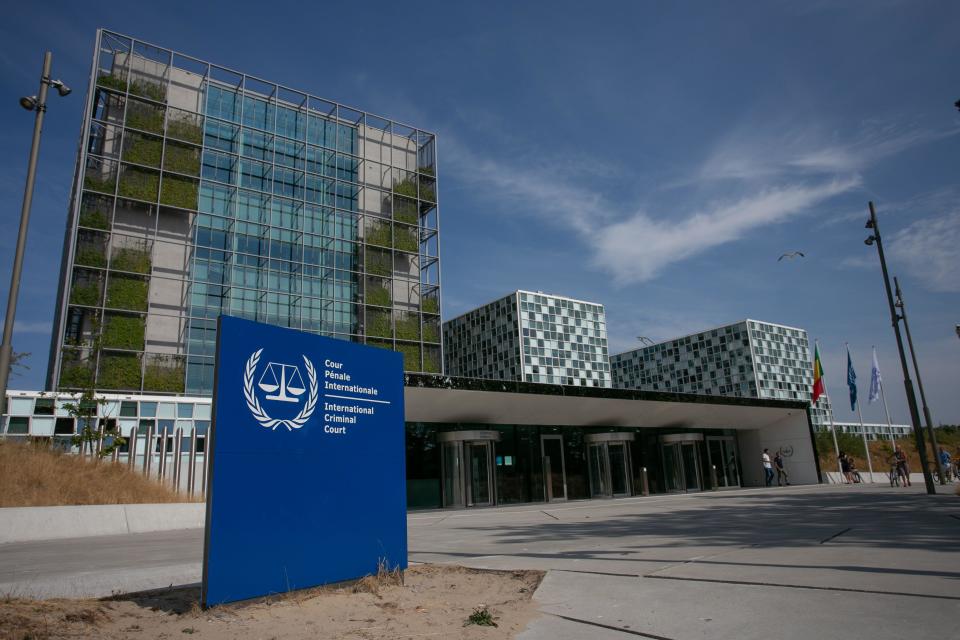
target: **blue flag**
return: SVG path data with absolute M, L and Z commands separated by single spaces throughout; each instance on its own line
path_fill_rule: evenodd
M 850 396 L 851 411 L 856 409 L 857 398 L 856 375 L 852 363 L 851 355 L 848 348 L 847 384 L 849 388 Z

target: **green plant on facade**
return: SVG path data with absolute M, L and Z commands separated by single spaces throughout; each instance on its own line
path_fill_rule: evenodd
M 439 314 L 439 303 L 437 298 L 433 297 L 427 297 L 422 300 L 422 312 L 432 314 Z
M 147 305 L 149 284 L 145 279 L 111 273 L 107 291 L 107 299 L 106 306 L 110 308 L 137 311 L 147 311 Z
M 420 358 L 421 353 L 419 344 L 398 343 L 394 349 L 403 355 L 404 367 L 404 371 L 420 371 L 421 367 Z
M 144 349 L 145 335 L 145 318 L 138 316 L 108 315 L 101 338 L 103 347 L 140 351 Z
M 92 282 L 81 284 L 79 282 L 72 285 L 70 297 L 70 304 L 86 306 L 98 306 L 100 302 L 100 286 L 98 282 Z
M 415 200 L 418 196 L 417 189 L 417 184 L 412 177 L 409 177 L 395 184 L 393 188 L 393 193 L 397 195 L 404 196 Z
M 111 264 L 111 268 L 116 270 L 146 274 L 150 272 L 151 268 L 151 260 L 150 253 L 146 249 L 128 248 L 115 248 L 112 253 Z
M 432 202 L 436 202 L 435 187 L 435 181 L 431 179 L 421 177 L 419 183 L 420 181 L 419 195 L 421 200 Z
M 160 199 L 161 203 L 172 206 L 185 209 L 196 209 L 198 201 L 198 182 L 187 178 L 184 178 L 169 174 L 165 174 L 162 185 Z
M 391 259 L 389 254 L 381 251 L 367 249 L 365 259 L 366 272 L 372 275 L 389 276 L 391 272 Z
M 390 294 L 386 287 L 368 284 L 366 291 L 366 300 L 367 304 L 388 307 L 391 305 Z
M 90 190 L 112 194 L 114 192 L 115 184 L 113 178 L 107 179 L 98 178 L 87 174 L 84 178 L 84 188 Z
M 162 134 L 163 130 L 164 114 L 164 110 L 153 105 L 137 101 L 128 101 L 126 112 L 126 123 L 128 127 L 152 133 Z
M 433 322 L 425 322 L 422 327 L 423 335 L 423 340 L 426 342 L 438 343 L 440 342 L 438 326 Z
M 164 170 L 193 175 L 199 175 L 200 169 L 200 152 L 199 148 L 168 141 L 163 160 L 163 166 Z
M 120 179 L 118 193 L 122 196 L 152 202 L 156 202 L 159 185 L 159 174 L 151 171 L 145 170 L 130 166 L 125 166 Z
M 64 362 L 61 369 L 60 380 L 60 387 L 71 389 L 83 388 L 92 385 L 94 377 L 92 368 L 89 364 L 79 363 L 68 363 Z
M 182 356 L 154 356 L 146 363 L 144 375 L 144 391 L 150 391 L 180 393 L 184 392 L 185 365 Z
M 394 245 L 396 249 L 407 252 L 416 253 L 419 248 L 419 237 L 416 229 L 399 227 L 394 229 Z
M 421 166 L 417 168 L 419 173 L 431 177 L 435 177 L 435 172 L 433 166 Z
M 401 197 L 394 197 L 394 220 L 410 224 L 417 224 L 419 216 L 416 203 L 415 201 Z
M 131 143 L 122 156 L 125 161 L 157 168 L 160 166 L 162 151 L 162 139 L 130 134 Z
M 82 244 L 78 246 L 75 258 L 75 263 L 81 265 L 93 267 L 106 267 L 106 261 L 105 253 L 101 247 L 88 244 Z
M 200 144 L 203 136 L 201 127 L 194 121 L 192 117 L 188 117 L 169 118 L 167 125 L 167 135 L 174 138 L 185 141 Z
M 391 327 L 390 315 L 388 311 L 373 309 L 368 309 L 366 323 L 366 335 L 373 337 L 379 337 L 390 338 L 392 334 Z
M 97 84 L 120 92 L 126 92 L 126 80 L 112 73 L 103 73 L 98 76 Z
M 439 352 L 430 348 L 424 350 L 423 365 L 423 371 L 429 373 L 440 373 L 441 369 L 439 359 Z
M 132 80 L 129 89 L 130 94 L 148 98 L 160 102 L 164 102 L 166 98 L 166 89 L 158 83 L 146 80 Z
M 82 210 L 79 217 L 79 226 L 90 228 L 107 230 L 109 226 L 109 221 L 107 215 L 103 212 L 95 209 L 91 210 Z
M 138 355 L 132 354 L 112 354 L 102 353 L 100 357 L 100 365 L 97 386 L 104 389 L 125 390 L 140 390 L 142 380 L 140 359 Z
M 366 228 L 365 235 L 365 239 L 366 243 L 387 247 L 391 246 L 390 240 L 391 232 L 389 224 L 377 221 L 375 221 Z
M 419 316 L 415 314 L 407 314 L 405 313 L 398 316 L 396 323 L 396 335 L 397 339 L 416 341 L 420 339 L 420 335 Z

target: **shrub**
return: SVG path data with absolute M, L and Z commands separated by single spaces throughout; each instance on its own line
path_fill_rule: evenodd
M 131 143 L 124 153 L 123 158 L 126 161 L 158 168 L 160 165 L 162 152 L 162 140 L 158 138 L 154 138 L 130 133 Z
M 160 102 L 164 102 L 166 97 L 166 91 L 165 87 L 158 83 L 141 79 L 131 81 L 129 90 L 130 94 L 148 98 Z
M 172 206 L 185 209 L 196 209 L 198 201 L 198 183 L 194 180 L 180 177 L 170 174 L 164 174 L 160 199 L 161 203 Z
M 115 185 L 113 177 L 106 179 L 88 175 L 84 176 L 84 188 L 95 191 L 112 194 L 114 191 Z
M 60 386 L 66 388 L 89 388 L 93 383 L 94 376 L 92 366 L 87 363 L 73 362 L 68 363 L 64 362 L 61 369 L 60 380 Z
M 365 241 L 369 244 L 373 244 L 388 247 L 390 246 L 390 238 L 391 232 L 389 224 L 377 221 L 368 226 L 365 233 Z
M 410 224 L 417 224 L 419 216 L 415 201 L 401 197 L 394 197 L 394 218 L 396 221 L 403 222 Z
M 101 247 L 95 246 L 88 244 L 83 244 L 78 246 L 75 258 L 75 264 L 101 268 L 106 266 L 106 259 L 103 251 Z
M 121 92 L 126 92 L 126 79 L 120 77 L 111 73 L 101 73 L 98 78 L 97 83 L 98 85 Z
M 425 200 L 431 202 L 436 202 L 435 187 L 435 182 L 433 179 L 421 177 L 419 181 L 420 185 L 419 192 L 419 196 L 421 200 Z
M 199 144 L 202 142 L 202 129 L 190 116 L 185 117 L 171 118 L 167 124 L 167 135 L 174 138 Z
M 416 199 L 418 195 L 417 192 L 417 185 L 412 177 L 409 177 L 394 185 L 393 190 L 394 194 L 407 197 L 412 199 Z
M 435 177 L 435 172 L 433 166 L 422 166 L 417 168 L 420 174 L 432 177 Z
M 374 309 L 367 309 L 366 328 L 366 336 L 390 338 L 392 336 L 390 316 L 389 311 Z
M 125 248 L 115 248 L 112 253 L 111 265 L 111 269 L 146 274 L 150 272 L 151 268 L 151 260 L 149 252 L 145 249 Z
M 108 215 L 98 210 L 85 210 L 80 212 L 79 221 L 79 225 L 83 227 L 108 230 L 109 224 Z
M 151 104 L 133 100 L 129 100 L 126 111 L 126 126 L 145 131 L 159 134 L 163 132 L 164 110 Z
M 88 306 L 97 306 L 100 301 L 100 288 L 99 283 L 95 282 L 81 284 L 76 282 L 71 289 L 70 300 L 70 304 Z
M 367 304 L 389 307 L 391 303 L 389 291 L 385 287 L 374 285 L 368 285 L 366 292 L 366 300 Z
M 414 253 L 418 252 L 419 248 L 419 237 L 416 229 L 404 228 L 397 228 L 394 232 L 394 246 L 399 250 Z
M 425 322 L 422 327 L 423 335 L 423 341 L 428 342 L 438 343 L 440 342 L 438 326 L 432 322 Z
M 185 368 L 182 357 L 176 356 L 165 357 L 161 356 L 155 356 L 146 363 L 144 378 L 144 391 L 153 391 L 182 393 L 184 389 L 184 382 Z
M 147 311 L 148 282 L 140 278 L 111 273 L 107 294 L 107 302 L 106 306 L 111 308 L 138 311 Z
M 441 369 L 439 361 L 439 352 L 429 348 L 424 351 L 423 367 L 423 371 L 429 373 L 440 373 Z
M 140 391 L 142 377 L 141 372 L 140 357 L 134 354 L 101 354 L 97 386 L 104 389 L 131 390 Z
M 372 275 L 389 276 L 392 270 L 391 259 L 390 254 L 382 251 L 368 249 L 366 253 L 365 264 L 367 273 Z
M 200 155 L 199 148 L 175 143 L 168 142 L 167 143 L 163 161 L 163 168 L 166 170 L 193 175 L 198 175 L 200 170 Z
M 397 318 L 396 325 L 396 339 L 411 340 L 415 341 L 420 339 L 419 315 L 413 314 L 402 314 Z
M 439 314 L 439 303 L 437 298 L 433 297 L 427 297 L 422 300 L 422 312 L 432 314 Z
M 421 371 L 420 354 L 420 347 L 418 344 L 398 343 L 395 349 L 403 355 L 404 371 Z
M 102 335 L 102 346 L 139 351 L 144 349 L 145 331 L 145 318 L 137 316 L 108 315 Z
M 130 166 L 125 166 L 120 179 L 118 192 L 122 196 L 133 198 L 150 202 L 156 202 L 159 183 L 159 175 L 154 172 Z

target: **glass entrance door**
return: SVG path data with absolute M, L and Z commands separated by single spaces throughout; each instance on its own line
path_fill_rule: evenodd
M 626 445 L 622 442 L 612 442 L 607 445 L 610 473 L 610 485 L 613 496 L 624 496 L 630 493 L 628 480 L 627 457 Z
M 700 466 L 698 458 L 698 443 L 694 442 L 685 442 L 680 445 L 683 464 L 683 468 L 684 486 L 686 491 L 697 491 L 701 490 L 702 486 L 700 475 Z
M 739 467 L 734 438 L 727 436 L 717 437 L 707 437 L 709 464 L 716 469 L 717 483 L 719 488 L 740 487 Z
M 444 507 L 465 507 L 464 499 L 463 480 L 462 442 L 458 441 L 442 443 L 441 457 L 442 477 L 442 494 Z
M 499 433 L 495 431 L 476 430 L 472 431 L 443 432 L 436 435 L 441 448 L 441 475 L 442 503 L 444 507 L 465 507 L 493 505 L 497 502 L 495 456 L 495 444 L 499 437 Z
M 567 492 L 562 435 L 542 435 L 541 440 L 541 452 L 543 460 L 544 472 L 545 500 L 549 501 L 567 500 Z
M 489 442 L 469 442 L 464 444 L 468 466 L 467 489 L 468 487 L 467 506 L 484 506 L 492 504 L 492 449 Z
M 589 476 L 592 497 L 619 497 L 632 495 L 633 479 L 629 443 L 635 436 L 631 433 L 599 433 L 587 435 Z
M 592 497 L 608 497 L 612 495 L 609 490 L 606 443 L 597 443 L 588 445 L 588 459 L 590 476 L 591 494 Z
M 662 444 L 662 453 L 665 477 L 665 483 L 667 492 L 681 492 L 685 491 L 682 473 L 682 460 L 680 454 L 678 443 Z
M 704 437 L 700 434 L 675 434 L 661 437 L 661 451 L 663 464 L 665 487 L 668 492 L 689 492 L 703 490 L 703 478 L 700 461 L 701 443 Z

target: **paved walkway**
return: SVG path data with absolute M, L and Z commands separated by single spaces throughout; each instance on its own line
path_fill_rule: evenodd
M 409 516 L 410 562 L 446 562 L 486 568 L 536 568 L 550 570 L 535 597 L 545 615 L 533 623 L 520 638 L 668 638 L 869 638 L 948 637 L 960 626 L 960 497 L 947 494 L 927 497 L 920 487 L 902 489 L 869 486 L 803 487 L 508 507 L 472 511 L 414 512 Z M 0 545 L 0 593 L 55 595 L 104 595 L 121 585 L 127 590 L 198 582 L 203 532 L 195 530 L 161 533 Z

